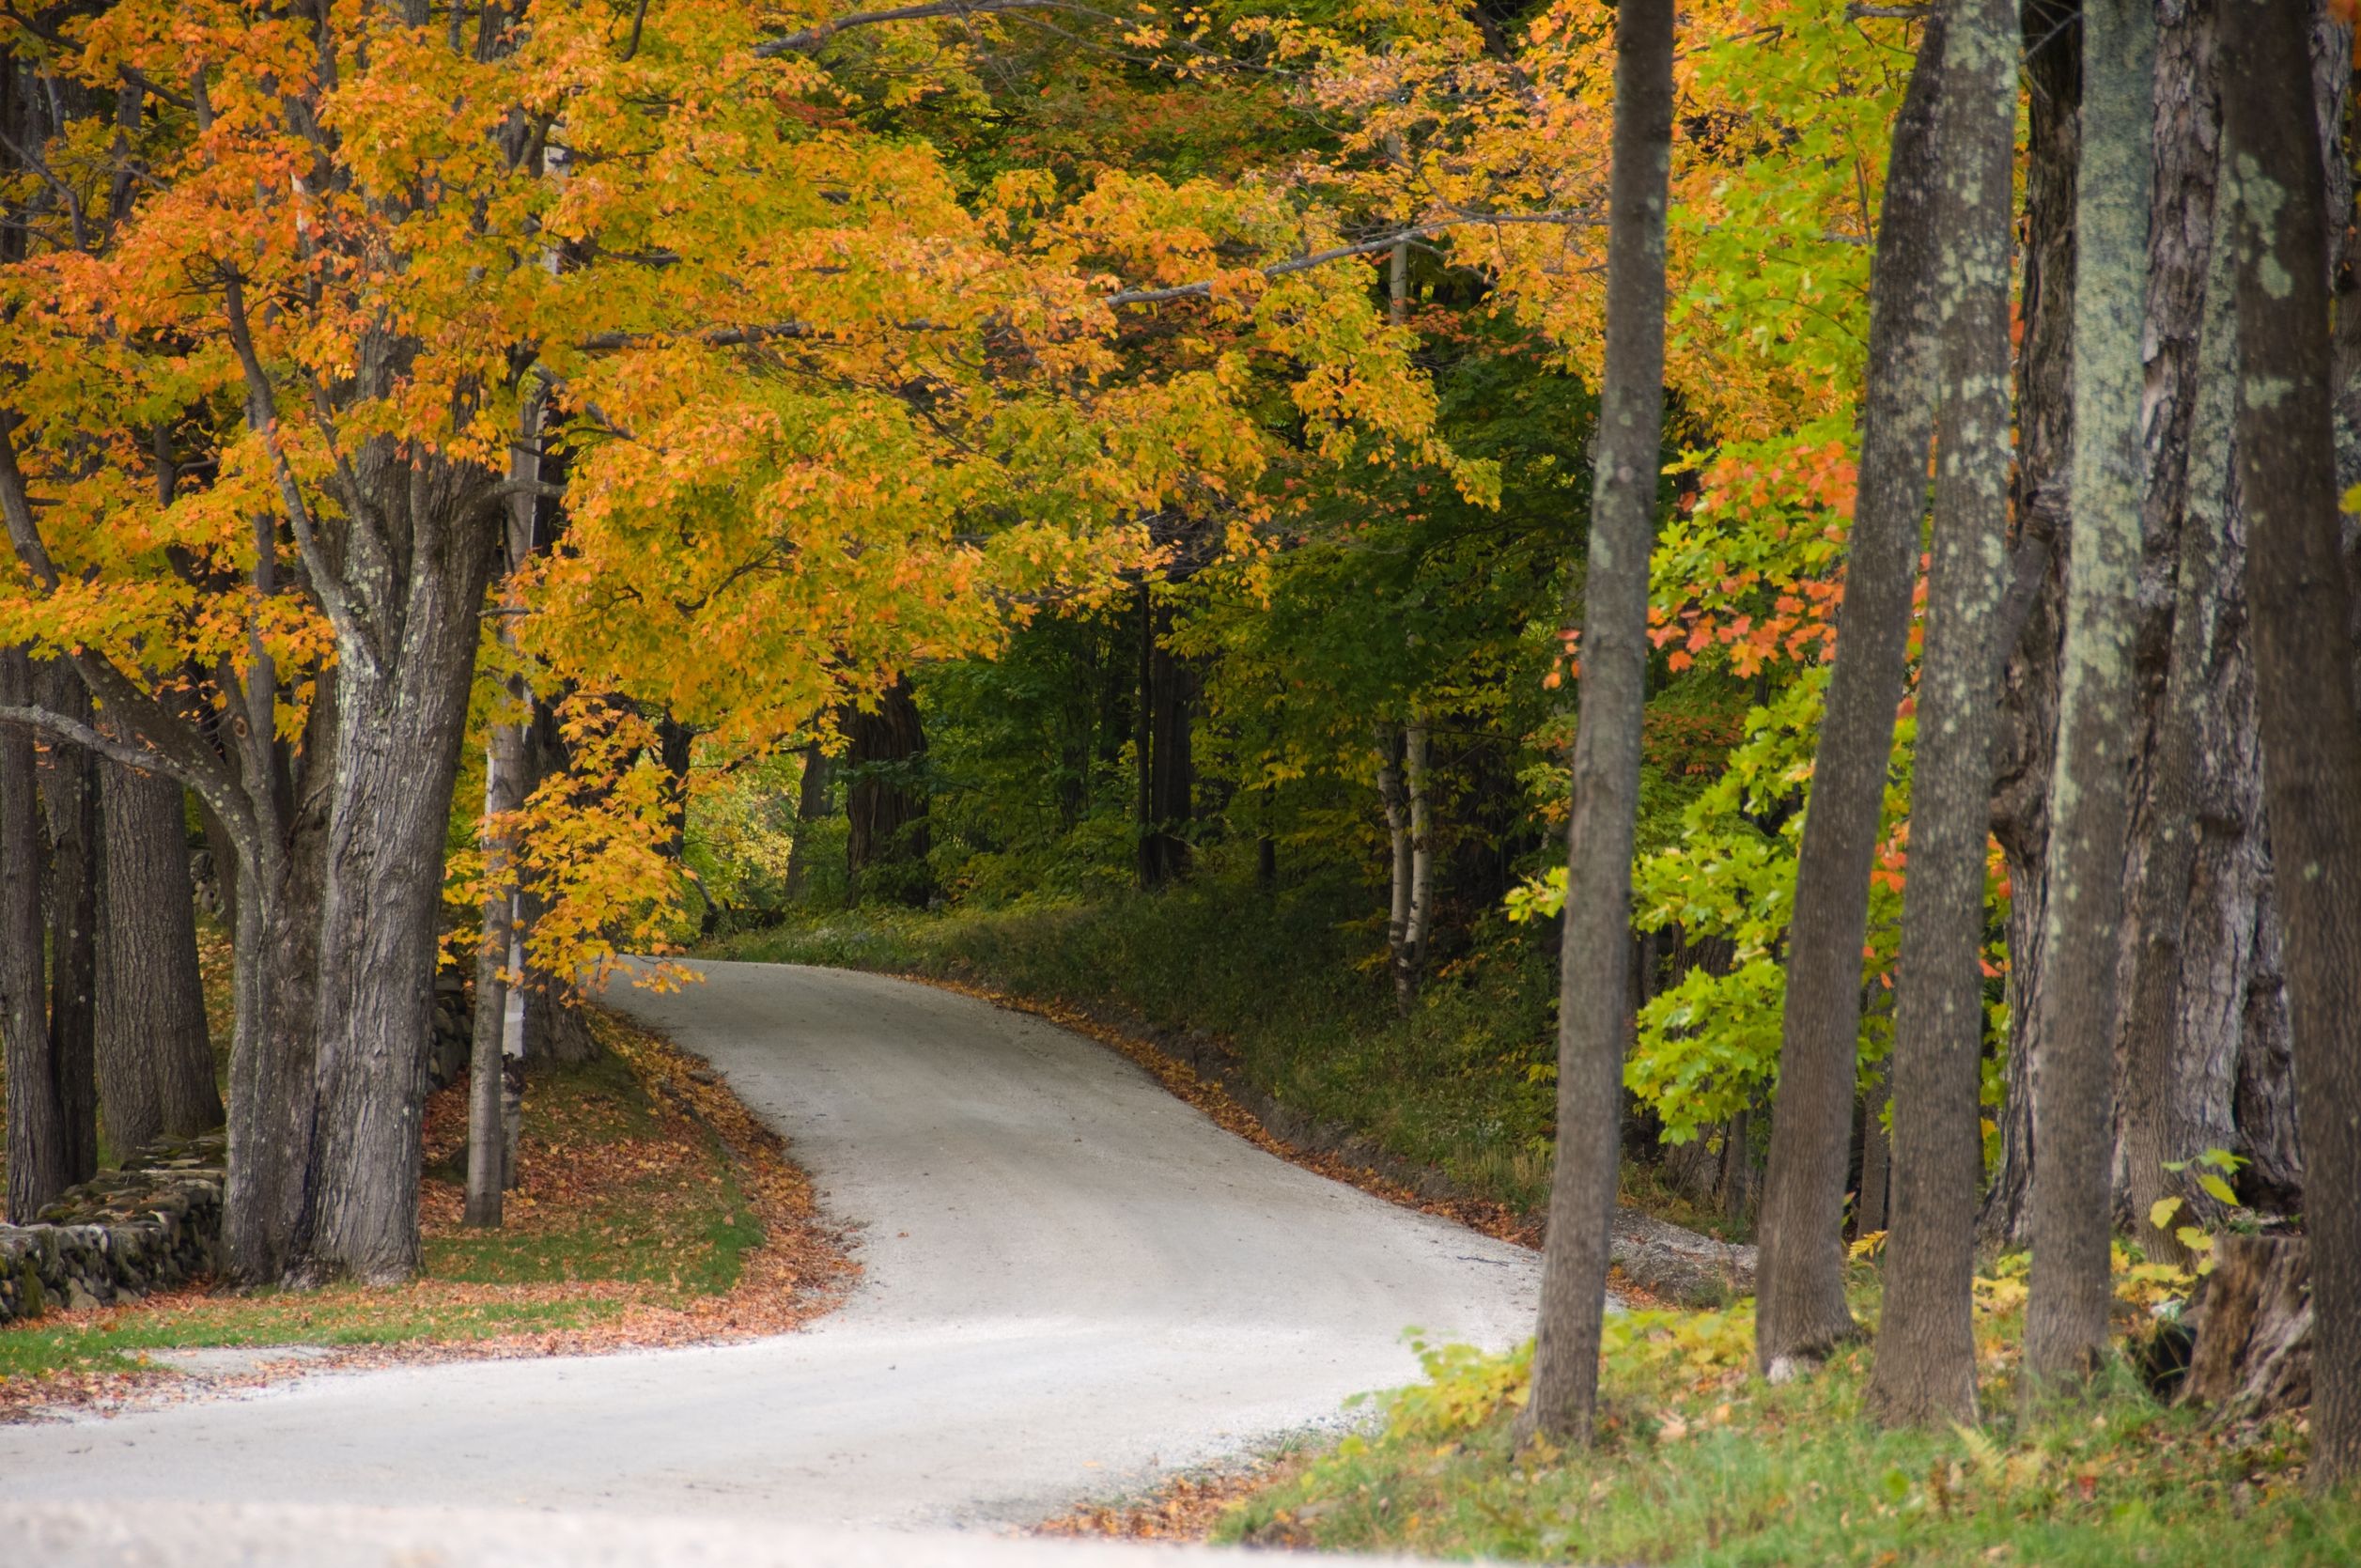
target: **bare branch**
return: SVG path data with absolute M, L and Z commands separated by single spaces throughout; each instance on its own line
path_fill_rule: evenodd
M 14 723 L 41 731 L 128 767 L 166 775 L 184 784 L 195 785 L 199 783 L 177 759 L 162 752 L 108 736 L 89 724 L 40 706 L 0 706 L 0 723 Z

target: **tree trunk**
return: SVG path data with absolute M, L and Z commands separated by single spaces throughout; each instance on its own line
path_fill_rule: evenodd
M 1994 1172 L 1980 1225 L 1997 1240 L 2022 1241 L 2029 1207 L 2033 1147 L 2031 1075 L 2045 1002 L 2042 946 L 2045 927 L 2049 785 L 2054 768 L 2064 617 L 2064 575 L 2071 531 L 2066 491 L 2072 446 L 2074 233 L 2081 65 L 2080 0 L 2026 0 L 2021 16 L 2028 126 L 2020 313 L 2024 333 L 2016 370 L 2016 549 L 2021 552 L 2048 546 L 2043 570 L 2008 658 L 2001 691 L 1991 828 L 2002 849 L 2011 891 L 2005 931 L 2010 961 L 2005 986 L 2009 1019 L 1999 1166 Z
M 1790 928 L 1778 1093 L 1764 1188 L 1758 1278 L 1757 1355 L 1767 1376 L 1784 1376 L 1858 1332 L 1844 1296 L 1842 1230 L 1848 1127 L 1855 1101 L 1868 894 L 1907 660 L 1907 640 L 1927 498 L 1927 465 L 1934 427 L 1933 349 L 1938 318 L 1931 225 L 1940 156 L 1933 129 L 1943 68 L 1944 22 L 1929 20 L 1893 134 L 1874 266 L 1858 489 L 1847 552 L 1844 604 L 1814 764 Z
M 1397 976 L 1405 1009 L 1414 1000 L 1422 982 L 1432 920 L 1433 880 L 1431 739 L 1427 725 L 1414 722 L 1404 731 L 1404 771 L 1408 811 L 1409 878 L 1406 924 Z
M 1977 1406 L 1972 1305 L 1974 1209 L 1982 1169 L 1978 1100 L 1983 1013 L 1980 965 L 1998 654 L 1998 613 L 2006 583 L 2010 431 L 2010 253 L 2018 43 L 2013 0 L 1959 0 L 1949 27 L 1940 127 L 1946 154 L 1935 222 L 1943 312 L 1934 546 L 1919 688 L 1909 875 L 1904 895 L 1894 1059 L 1892 1221 L 1886 1251 L 1886 1301 L 1873 1365 L 1872 1402 L 1885 1420 L 1901 1424 L 1971 1418 Z
M 7 1219 L 25 1224 L 69 1186 L 67 1134 L 51 1052 L 44 958 L 46 940 L 39 889 L 43 849 L 34 737 L 20 725 L 0 724 L 0 1027 L 4 1027 L 7 1090 Z M 33 699 L 33 668 L 23 648 L 0 646 L 0 706 L 28 706 Z
M 172 779 L 109 762 L 101 765 L 105 846 L 103 939 L 97 1037 L 98 1076 L 108 1135 L 118 1159 L 166 1135 L 183 1137 L 222 1125 L 223 1118 L 199 970 L 182 786 Z
M 228 1102 L 228 1152 L 223 1250 L 231 1278 L 251 1286 L 277 1282 L 296 1266 L 306 1238 L 309 1171 L 317 1131 L 317 1002 L 318 986 L 319 913 L 327 830 L 325 791 L 314 787 L 300 797 L 286 845 L 271 847 L 260 862 L 241 855 L 237 903 L 240 925 L 233 941 L 236 1014 Z M 309 728 L 315 737 L 334 736 L 333 719 L 320 714 Z
M 2190 1365 L 2176 1397 L 2180 1403 L 2210 1406 L 2216 1421 L 2248 1421 L 2302 1406 L 2311 1399 L 2316 1317 L 2309 1287 L 2308 1245 L 2303 1237 L 2232 1235 L 2216 1237 L 2213 1270 L 2200 1281 L 2189 1310 L 2196 1327 Z
M 100 902 L 103 829 L 95 756 L 80 746 L 52 740 L 37 768 L 50 841 L 50 1051 L 64 1134 L 64 1155 L 69 1184 L 87 1180 L 98 1169 L 97 1094 L 95 1069 Z M 87 693 L 70 664 L 52 662 L 39 666 L 37 680 L 43 707 L 86 724 L 92 716 Z
M 2286 1010 L 2261 783 L 2245 578 L 2245 527 L 2233 500 L 2217 530 L 2216 591 L 2201 629 L 2193 864 L 2178 892 L 2165 890 L 2180 946 L 2169 1012 L 2177 1063 L 2169 1080 L 2183 1151 L 2228 1147 L 2251 1161 L 2237 1178 L 2243 1199 L 2262 1208 L 2294 1212 L 2302 1200 Z M 2151 931 L 2137 908 L 2147 850 L 2177 809 L 2155 799 L 2170 772 L 2176 602 L 2184 497 L 2183 449 L 2198 377 L 2193 365 L 2212 220 L 2218 129 L 2211 5 L 2176 3 L 2163 13 L 2147 348 L 2150 488 L 2136 652 L 2143 691 L 2127 879 L 2125 1032 L 2117 1053 L 2125 1107 L 2114 1166 L 2124 1210 L 2138 1227 L 2152 1198 L 2131 1202 L 2133 1145 L 2153 1130 L 2136 1127 L 2129 1104 L 2156 1079 L 2135 1079 L 2130 1021 Z M 2027 1064 L 2035 1051 L 2040 969 L 2026 944 L 2044 905 L 2045 764 L 2060 647 L 2049 604 L 2035 620 L 2011 672 L 2012 739 L 1996 804 L 1996 828 L 2010 854 L 2012 1035 L 2001 1159 L 1983 1223 L 1993 1240 L 2023 1239 L 2034 1156 Z M 2030 54 L 2035 155 L 2028 171 L 2026 389 L 2018 408 L 2029 489 L 2038 492 L 2056 400 L 2034 394 L 2058 377 L 2037 373 L 2052 309 L 2039 277 L 2044 254 L 2072 245 L 2051 213 L 2046 101 L 2071 87 L 2043 89 L 2047 53 Z M 2337 125 L 2351 50 L 2315 25 L 2313 84 L 2322 121 Z M 2338 329 L 2361 343 L 2361 310 Z M 2180 1194 L 2200 1212 L 2211 1205 L 2195 1193 Z
M 513 613 L 501 617 L 496 635 L 512 669 L 501 681 L 501 699 L 512 711 L 495 714 L 488 728 L 484 815 L 487 893 L 482 908 L 473 1022 L 464 1223 L 497 1228 L 503 1219 L 503 1193 L 515 1182 L 515 1122 L 520 1110 L 525 1001 L 518 860 L 520 845 L 514 816 L 527 799 L 527 733 L 534 714 L 532 692 L 514 666 L 518 658 Z M 503 558 L 504 610 L 518 611 L 515 578 L 534 554 L 539 498 L 530 491 L 517 494 L 506 508 Z M 544 400 L 537 389 L 526 396 L 520 411 L 520 439 L 510 454 L 510 477 L 525 483 L 540 479 Z
M 1574 750 L 1568 889 L 1562 928 L 1556 1146 L 1530 1397 L 1519 1423 L 1523 1436 L 1587 1445 L 1592 1436 L 1605 1289 L 1617 1177 L 1622 1056 L 1628 1022 L 1630 884 L 1646 676 L 1648 574 L 1661 467 L 1668 189 L 1671 132 L 1674 19 L 1671 0 L 1624 0 L 1616 9 L 1616 70 L 1609 203 L 1606 333 L 1578 683 L 1581 714 Z
M 879 696 L 875 711 L 856 710 L 847 717 L 847 765 L 851 779 L 847 797 L 848 887 L 853 900 L 872 894 L 912 905 L 924 905 L 931 892 L 926 796 L 912 772 L 923 763 L 925 748 L 922 720 L 909 676 L 902 675 Z
M 1169 603 L 1156 606 L 1151 637 L 1149 694 L 1153 750 L 1148 842 L 1155 865 L 1150 885 L 1165 885 L 1187 876 L 1191 861 L 1191 845 L 1180 831 L 1194 818 L 1194 778 L 1192 742 L 1194 673 L 1173 654 L 1167 643 L 1173 618 Z
M 2174 1231 L 2209 1201 L 2164 1169 L 2204 1151 L 2207 1131 L 2183 1111 L 2196 1089 L 2185 1055 L 2183 987 L 2188 970 L 2188 919 L 2200 841 L 2209 831 L 2198 787 L 2211 671 L 2225 599 L 2219 567 L 2227 536 L 2236 357 L 2229 242 L 2216 240 L 2218 128 L 2213 105 L 2214 34 L 2212 8 L 2198 4 L 2169 20 L 2159 38 L 2155 213 L 2150 247 L 2148 478 L 2145 529 L 2151 541 L 2171 541 L 2170 624 L 2147 775 L 2131 827 L 2125 934 L 2127 970 L 2120 1044 L 2124 1097 L 2119 1162 L 2128 1220 L 2147 1258 L 2187 1264 L 2191 1259 Z M 2183 1202 L 2161 1227 L 2151 1221 L 2156 1204 L 2169 1196 Z
M 2047 980 L 2035 1068 L 2035 1148 L 2027 1369 L 2038 1379 L 2078 1381 L 2096 1370 L 2109 1347 L 2115 1049 L 2131 747 L 2137 734 L 2132 642 L 2143 517 L 2140 330 L 2145 314 L 2154 97 L 2154 0 L 2085 0 L 2081 162 L 2077 177 L 2073 479 L 2074 524 L 2048 858 L 2043 969 Z
M 518 846 L 513 827 L 488 829 L 486 847 L 490 892 L 482 908 L 483 931 L 477 956 L 470 1065 L 468 1151 L 464 1222 L 472 1226 L 498 1227 L 503 1221 L 503 1193 L 509 1185 L 505 1094 L 511 991 L 521 1003 L 520 940 L 516 892 L 510 883 Z M 497 822 L 522 803 L 521 726 L 495 722 L 489 739 L 485 810 L 488 821 Z M 522 1011 L 518 1009 L 517 1053 L 522 1052 Z M 517 976 L 520 984 L 512 988 L 508 977 Z
M 2353 589 L 2341 559 L 2333 435 L 2324 167 L 2312 116 L 2288 114 L 2285 85 L 2309 73 L 2309 25 L 2306 10 L 2273 0 L 2224 0 L 2224 122 L 2237 187 L 2239 384 L 2237 464 L 2250 532 L 2255 656 L 2275 863 L 2285 871 L 2277 889 L 2307 1181 L 2306 1216 L 2317 1333 L 2310 1480 L 2324 1491 L 2361 1476 L 2361 708 L 2356 708 Z
M 785 896 L 791 901 L 802 900 L 809 878 L 810 854 L 805 829 L 829 815 L 831 793 L 831 768 L 828 754 L 816 740 L 802 748 L 796 821 L 797 831 L 791 842 L 784 881 Z
M 374 652 L 339 642 L 338 738 L 332 791 L 319 958 L 318 1039 L 319 1135 L 315 1153 L 314 1223 L 302 1273 L 309 1280 L 344 1275 L 370 1283 L 396 1281 L 415 1273 L 419 1259 L 417 1200 L 446 830 L 466 723 L 485 586 L 496 535 L 482 512 L 459 516 L 450 492 L 463 489 L 465 474 L 415 474 L 408 463 L 388 461 L 405 497 L 424 496 L 406 519 L 412 552 L 405 570 L 362 567 L 363 601 L 376 607 Z

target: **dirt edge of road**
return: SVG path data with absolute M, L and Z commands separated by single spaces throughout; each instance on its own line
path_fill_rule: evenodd
M 425 1277 L 378 1292 L 334 1285 L 301 1297 L 330 1323 L 364 1319 L 375 1305 L 451 1319 L 450 1329 L 379 1344 L 241 1340 L 217 1325 L 193 1330 L 184 1343 L 123 1350 L 141 1364 L 109 1369 L 102 1341 L 93 1369 L 0 1378 L 0 1421 L 116 1414 L 202 1398 L 241 1394 L 324 1373 L 444 1362 L 578 1357 L 676 1346 L 727 1343 L 792 1332 L 841 1306 L 861 1275 L 850 1229 L 819 1208 L 811 1179 L 780 1139 L 703 1059 L 639 1022 L 598 1008 L 594 1028 L 627 1064 L 649 1104 L 654 1129 L 565 1151 L 572 1169 L 551 1170 L 553 1151 L 535 1151 L 527 1165 L 540 1197 L 520 1215 L 526 1226 L 562 1216 L 566 1202 L 599 1186 L 605 1164 L 627 1157 L 663 1159 L 666 1139 L 710 1139 L 725 1160 L 765 1236 L 745 1253 L 737 1284 L 718 1294 L 674 1302 L 640 1298 L 621 1281 L 479 1284 Z M 51 1313 L 0 1332 L 39 1332 L 82 1326 L 97 1332 L 157 1323 L 175 1313 L 236 1312 L 241 1298 L 260 1312 L 287 1296 L 237 1297 L 216 1285 L 201 1285 L 80 1313 Z M 488 1334 L 467 1328 L 470 1311 L 559 1304 L 568 1295 L 618 1296 L 621 1309 L 589 1326 L 544 1327 Z M 458 1227 L 458 1195 L 430 1184 L 422 1197 L 422 1218 L 430 1235 Z M 450 1108 L 433 1104 L 426 1131 L 430 1167 L 461 1134 L 446 1125 Z

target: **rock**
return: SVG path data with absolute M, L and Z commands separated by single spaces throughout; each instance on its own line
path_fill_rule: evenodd
M 32 1226 L 0 1226 L 0 1323 L 38 1315 L 54 1303 L 82 1310 L 136 1298 L 162 1285 L 180 1282 L 212 1272 L 218 1253 L 224 1182 L 224 1139 L 216 1135 L 160 1143 L 61 1196 Z

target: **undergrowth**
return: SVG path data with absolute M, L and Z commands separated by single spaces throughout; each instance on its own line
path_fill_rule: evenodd
M 2323 1501 L 2306 1497 L 2300 1481 L 2306 1440 L 2296 1418 L 2225 1427 L 2158 1403 L 2126 1372 L 2066 1405 L 2027 1411 L 2012 1387 L 2017 1312 L 1986 1324 L 1981 1426 L 1889 1432 L 1864 1413 L 1871 1350 L 1849 1348 L 1816 1375 L 1775 1388 L 1752 1374 L 1752 1307 L 1716 1313 L 1630 1312 L 1608 1320 L 1603 1373 L 1601 1437 L 1591 1452 L 1512 1451 L 1511 1423 L 1526 1394 L 1530 1351 L 1491 1357 L 1462 1347 L 1421 1347 L 1429 1381 L 1382 1399 L 1381 1420 L 1235 1509 L 1217 1529 L 1217 1539 L 1264 1545 L 1570 1562 L 1872 1568 L 2005 1563 L 2058 1568 L 2223 1568 L 2229 1564 L 2344 1565 L 2361 1560 L 2361 1500 Z

